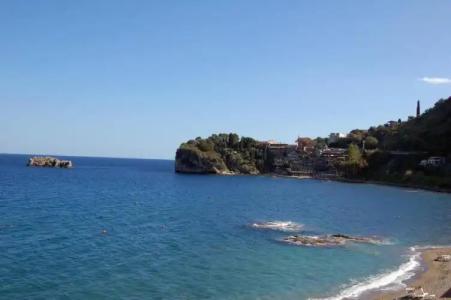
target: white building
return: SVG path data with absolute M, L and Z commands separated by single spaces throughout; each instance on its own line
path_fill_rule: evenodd
M 329 145 L 331 143 L 336 143 L 339 139 L 347 137 L 346 136 L 346 134 L 342 133 L 330 133 L 328 140 Z
M 441 166 L 445 164 L 446 164 L 446 159 L 443 157 L 430 157 L 426 160 L 422 160 L 420 163 L 421 166 L 432 166 L 436 167 Z

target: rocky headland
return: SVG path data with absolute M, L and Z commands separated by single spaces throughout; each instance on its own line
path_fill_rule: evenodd
M 198 138 L 189 141 L 180 145 L 176 153 L 175 168 L 176 172 L 184 173 L 207 174 L 220 174 L 224 175 L 241 174 L 249 174 L 256 175 L 264 172 L 264 148 L 261 143 L 251 138 L 242 137 L 241 140 L 237 134 L 215 134 L 206 139 Z
M 29 159 L 27 166 L 32 167 L 43 167 L 64 168 L 72 168 L 73 166 L 72 162 L 69 160 L 61 160 L 54 157 L 37 157 L 37 156 Z
M 382 125 L 374 126 L 367 129 L 354 129 L 347 134 L 332 133 L 327 137 L 310 138 L 306 137 L 298 137 L 295 144 L 286 144 L 273 141 L 260 141 L 247 137 L 240 137 L 233 133 L 214 134 L 207 138 L 197 138 L 181 144 L 176 152 L 175 171 L 181 173 L 212 174 L 232 175 L 237 174 L 274 174 L 280 176 L 290 176 L 298 178 L 311 178 L 341 180 L 351 182 L 368 182 L 419 188 L 451 193 L 451 102 L 450 98 L 438 100 L 433 107 L 420 114 L 419 109 L 416 117 L 411 116 L 406 120 L 390 121 Z

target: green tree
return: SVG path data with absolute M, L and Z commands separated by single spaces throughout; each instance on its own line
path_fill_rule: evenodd
M 348 157 L 347 162 L 351 164 L 359 164 L 362 159 L 362 155 L 358 146 L 354 144 L 350 144 L 348 147 Z
M 360 174 L 363 169 L 367 166 L 367 162 L 363 159 L 362 154 L 358 146 L 354 144 L 350 144 L 348 147 L 347 155 L 348 154 L 346 161 L 340 166 L 346 177 L 355 177 Z
M 349 133 L 347 137 L 349 141 L 356 144 L 360 144 L 367 134 L 367 133 L 365 130 L 355 129 Z
M 373 149 L 377 148 L 378 142 L 377 138 L 376 138 L 372 136 L 368 136 L 365 140 L 365 147 L 368 149 Z
M 249 137 L 242 137 L 240 143 L 240 149 L 250 149 L 256 145 L 256 141 L 253 139 Z
M 327 142 L 326 139 L 319 137 L 318 137 L 314 140 L 315 142 L 315 149 L 323 149 L 327 146 Z
M 206 140 L 200 139 L 202 140 L 198 140 L 198 147 L 201 151 L 206 152 L 210 151 L 214 151 L 214 143 L 208 140 Z
M 234 148 L 236 148 L 238 145 L 240 141 L 240 139 L 238 135 L 234 133 L 230 133 L 228 137 L 228 139 L 229 147 Z

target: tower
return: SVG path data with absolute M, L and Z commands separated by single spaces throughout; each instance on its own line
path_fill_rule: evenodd
M 416 113 L 416 117 L 419 117 L 420 115 L 420 102 L 418 99 L 417 104 Z

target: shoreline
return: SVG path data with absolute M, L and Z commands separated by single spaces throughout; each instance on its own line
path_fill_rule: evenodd
M 423 288 L 424 292 L 435 295 L 435 298 L 427 298 L 430 299 L 451 299 L 451 261 L 446 262 L 436 261 L 437 257 L 441 255 L 451 255 L 451 247 L 440 247 L 438 248 L 431 247 L 418 250 L 420 252 L 422 268 L 416 271 L 415 275 L 403 283 L 408 287 L 412 288 L 419 287 Z M 370 300 L 384 300 L 403 299 L 407 294 L 406 289 L 404 288 L 400 290 L 391 290 L 385 291 L 381 290 L 372 292 L 367 299 Z
M 329 180 L 338 181 L 336 182 L 354 183 L 371 184 L 387 186 L 401 187 L 429 191 L 437 192 L 442 193 L 451 193 L 451 189 L 447 188 L 443 188 L 427 186 L 419 186 L 411 184 L 405 183 L 401 183 L 382 181 L 371 180 L 357 179 L 351 179 L 340 177 L 336 177 L 338 178 L 328 178 Z M 311 177 L 314 179 L 320 179 L 322 178 L 317 178 Z
M 360 179 L 352 179 L 341 177 L 331 177 L 325 178 L 306 175 L 301 176 L 293 175 L 282 175 L 272 173 L 262 174 L 260 175 L 267 176 L 271 176 L 284 178 L 301 179 L 329 180 L 333 181 L 346 183 L 365 184 L 372 184 L 386 186 L 398 187 L 415 189 L 420 190 L 451 194 L 451 189 L 445 188 L 434 187 L 426 186 L 417 186 L 417 185 L 383 181 L 368 180 Z
M 368 300 L 398 300 L 421 299 L 451 299 L 451 260 L 446 262 L 436 261 L 437 257 L 444 255 L 451 255 L 451 246 L 431 246 L 427 247 L 411 247 L 412 252 L 408 260 L 395 269 L 382 273 L 370 276 L 363 280 L 354 283 L 339 291 L 339 293 L 332 296 L 324 297 L 312 297 L 308 300 L 349 300 L 353 299 Z M 429 295 L 435 295 L 435 297 L 425 298 L 407 296 L 409 295 L 405 288 L 416 288 L 417 296 L 421 291 Z M 419 288 L 423 288 L 420 292 Z

